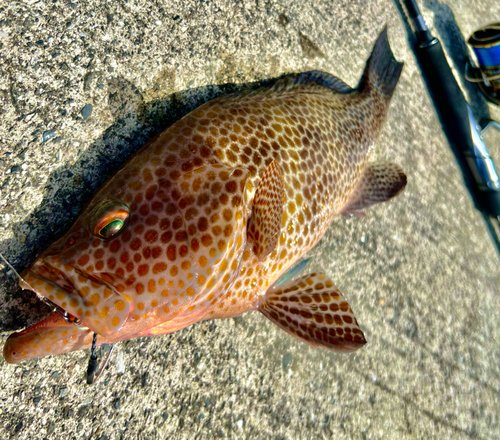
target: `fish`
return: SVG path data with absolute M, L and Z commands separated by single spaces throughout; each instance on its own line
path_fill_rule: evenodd
M 128 339 L 172 333 L 200 321 L 234 317 L 255 309 L 295 338 L 310 345 L 337 352 L 351 352 L 364 346 L 367 342 L 345 297 L 324 272 L 302 274 L 292 269 L 321 238 L 333 220 L 340 216 L 360 216 L 371 206 L 391 200 L 405 188 L 407 178 L 398 164 L 368 161 L 384 122 L 403 64 L 395 60 L 384 27 L 375 44 L 356 89 L 324 71 L 286 74 L 266 88 L 218 97 L 193 110 L 147 143 L 96 192 L 70 229 L 38 256 L 33 265 L 22 272 L 20 286 L 35 292 L 57 309 L 53 314 L 22 331 L 11 334 L 4 345 L 3 356 L 9 363 L 90 348 L 95 334 L 98 346 Z

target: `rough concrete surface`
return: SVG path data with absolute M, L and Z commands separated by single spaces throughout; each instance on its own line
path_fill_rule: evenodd
M 314 251 L 314 268 L 324 269 L 346 295 L 369 342 L 365 348 L 346 356 L 308 347 L 290 337 L 256 312 L 238 318 L 195 325 L 172 335 L 120 343 L 101 381 L 90 387 L 83 382 L 89 353 L 83 352 L 14 365 L 0 361 L 0 439 L 74 438 L 79 439 L 231 438 L 440 439 L 500 439 L 500 364 L 499 287 L 500 265 L 480 217 L 469 199 L 424 87 L 395 4 L 388 0 L 259 0 L 240 2 L 225 0 L 34 1 L 0 2 L 0 250 L 18 270 L 23 269 L 74 220 L 79 210 L 96 188 L 150 137 L 208 99 L 287 72 L 323 69 L 355 86 L 375 38 L 386 22 L 395 56 L 406 64 L 374 156 L 399 162 L 409 175 L 405 194 L 391 204 L 372 208 L 364 219 L 337 219 Z M 442 40 L 460 74 L 465 47 L 459 31 L 467 37 L 475 28 L 500 18 L 500 3 L 495 0 L 427 2 L 422 3 L 425 18 Z M 0 327 L 3 342 L 10 331 L 37 321 L 49 312 L 32 293 L 19 290 L 11 273 L 2 268 L 0 275 Z M 489 107 L 474 94 L 474 109 L 485 114 Z M 490 114 L 500 120 L 500 112 L 490 104 Z M 500 137 L 491 134 L 491 141 L 500 146 Z

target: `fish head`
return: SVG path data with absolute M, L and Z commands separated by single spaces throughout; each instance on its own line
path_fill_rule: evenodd
M 30 358 L 66 352 L 88 347 L 94 332 L 100 336 L 101 343 L 108 343 L 141 335 L 145 331 L 179 316 L 188 318 L 193 322 L 219 303 L 238 273 L 246 238 L 247 182 L 250 173 L 246 169 L 232 168 L 215 161 L 199 163 L 187 168 L 180 157 L 162 159 L 163 148 L 147 148 L 137 155 L 98 191 L 67 233 L 42 253 L 32 266 L 23 273 L 22 287 L 33 290 L 56 305 L 74 320 L 82 321 L 78 327 L 56 315 L 8 338 L 4 351 L 7 362 L 17 362 Z
M 20 285 L 25 289 L 33 290 L 46 302 L 55 306 L 59 311 L 22 331 L 10 335 L 4 347 L 4 356 L 8 363 L 16 363 L 32 358 L 72 351 L 89 346 L 94 331 L 106 336 L 112 333 L 110 323 L 104 321 L 111 309 L 111 302 L 114 298 L 113 306 L 122 321 L 126 319 L 127 302 L 119 299 L 115 293 L 119 287 L 118 277 L 113 278 L 105 272 L 103 263 L 99 264 L 99 256 L 105 257 L 104 248 L 97 244 L 106 242 L 106 247 L 117 246 L 120 239 L 121 232 L 126 230 L 130 219 L 130 206 L 125 200 L 125 191 L 118 189 L 114 192 L 108 188 L 106 196 L 96 195 L 83 211 L 70 229 L 60 238 L 39 255 L 33 265 L 21 273 Z M 99 303 L 104 304 L 99 309 Z

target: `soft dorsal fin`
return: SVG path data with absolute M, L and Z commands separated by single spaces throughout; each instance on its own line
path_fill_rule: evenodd
M 271 87 L 260 89 L 260 93 L 270 92 L 268 93 L 303 89 L 307 90 L 321 89 L 323 92 L 325 87 L 339 93 L 347 94 L 355 90 L 340 79 L 326 72 L 317 70 L 307 72 L 287 74 L 277 79 L 277 80 Z M 258 93 L 259 89 L 255 92 Z
M 258 308 L 264 315 L 284 330 L 296 338 L 313 346 L 317 346 L 339 352 L 347 352 L 357 350 L 367 343 L 358 325 L 351 308 L 333 282 L 322 273 L 312 273 L 293 280 L 279 287 L 271 287 L 262 298 Z
M 254 197 L 251 217 L 247 226 L 247 237 L 253 241 L 253 251 L 260 261 L 263 261 L 277 246 L 283 214 L 284 186 L 283 174 L 281 168 L 277 162 L 273 160 L 264 172 L 258 186 Z
M 245 89 L 239 92 L 233 94 L 221 96 L 212 101 L 220 100 L 225 102 L 229 99 L 238 100 L 251 97 L 252 98 L 266 97 L 272 95 L 281 95 L 294 92 L 302 92 L 325 93 L 325 92 L 347 94 L 356 91 L 340 79 L 324 71 L 315 70 L 310 72 L 284 74 L 280 77 L 266 81 L 269 85 L 263 86 L 254 90 Z
M 401 168 L 396 164 L 388 162 L 369 163 L 357 186 L 351 195 L 342 213 L 343 215 L 348 216 L 352 215 L 363 216 L 362 211 L 367 208 L 375 204 L 389 201 L 400 193 L 405 188 L 407 181 L 406 176 Z

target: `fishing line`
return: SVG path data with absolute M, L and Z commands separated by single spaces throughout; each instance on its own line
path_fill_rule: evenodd
M 29 289 L 26 290 L 33 290 L 38 296 L 42 298 L 42 296 L 36 292 L 34 288 L 25 280 L 21 277 L 21 276 L 16 270 L 7 260 L 0 252 L 0 257 L 8 268 L 18 277 L 22 284 L 21 285 L 20 283 L 21 287 L 26 288 L 22 285 L 26 285 Z

